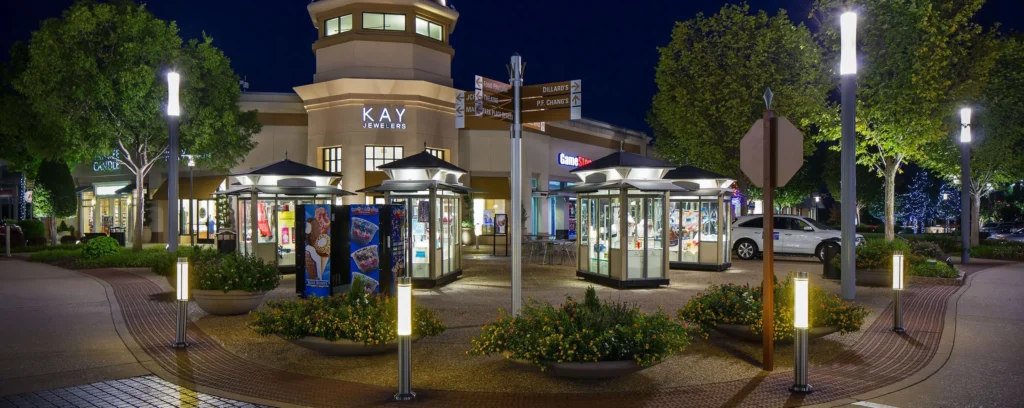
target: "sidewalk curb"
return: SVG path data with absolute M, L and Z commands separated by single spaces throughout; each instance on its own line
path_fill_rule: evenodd
M 144 351 L 130 333 L 126 325 L 121 308 L 111 285 L 104 280 L 88 274 L 82 273 L 77 270 L 73 272 L 79 273 L 99 282 L 103 285 L 108 299 L 115 328 L 124 343 L 142 367 L 158 377 L 177 386 L 184 387 L 197 392 L 254 404 L 278 407 L 301 407 L 303 406 L 258 398 L 229 392 L 192 383 L 181 379 L 176 375 L 165 370 Z M 112 268 L 139 276 L 148 279 L 151 273 L 141 274 L 130 268 Z M 168 288 L 165 281 L 161 288 Z
M 891 385 L 857 395 L 828 402 L 809 406 L 814 408 L 839 407 L 862 401 L 868 401 L 889 394 L 906 389 L 926 380 L 943 368 L 951 356 L 956 336 L 958 304 L 961 296 L 969 290 L 974 279 L 978 275 L 991 269 L 1002 267 L 1006 265 L 997 265 L 968 274 L 961 288 L 947 300 L 946 309 L 943 326 L 943 330 L 937 350 L 928 365 L 912 375 Z

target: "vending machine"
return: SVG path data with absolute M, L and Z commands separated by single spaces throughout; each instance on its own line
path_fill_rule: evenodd
M 405 273 L 405 245 L 402 226 L 406 223 L 406 211 L 403 205 L 305 205 L 298 205 L 294 238 L 296 242 L 298 255 L 304 258 L 304 262 L 296 260 L 297 269 L 296 290 L 302 297 L 315 296 L 325 297 L 348 291 L 351 284 L 357 277 L 362 278 L 366 293 L 381 293 L 394 295 L 397 278 Z

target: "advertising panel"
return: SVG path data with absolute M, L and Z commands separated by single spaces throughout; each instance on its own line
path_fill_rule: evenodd
M 404 205 L 391 205 L 391 232 L 392 280 L 395 284 L 391 285 L 391 295 L 395 295 L 395 289 L 399 277 L 406 275 L 406 259 L 405 240 L 403 236 L 405 229 L 405 224 L 407 215 Z
M 331 250 L 331 205 L 305 205 L 303 215 L 305 222 L 304 228 L 305 244 L 304 254 L 305 264 L 305 286 L 304 293 L 306 297 L 313 296 L 328 297 L 330 293 L 330 280 L 331 270 L 330 266 Z
M 380 275 L 380 248 L 379 250 L 380 240 L 378 232 L 380 228 L 380 207 L 376 205 L 351 205 L 350 209 L 351 215 L 351 225 L 349 246 L 350 256 L 350 267 L 353 283 L 357 277 L 361 277 L 365 283 L 365 291 L 370 294 L 378 291 Z
M 497 235 L 507 235 L 507 214 L 496 214 L 495 221 L 496 231 L 495 229 Z

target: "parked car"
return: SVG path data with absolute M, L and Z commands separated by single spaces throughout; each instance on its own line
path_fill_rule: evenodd
M 25 242 L 23 233 L 21 227 L 13 223 L 10 224 L 11 238 L 11 247 L 23 246 Z M 0 252 L 2 252 L 6 241 L 6 227 L 8 224 L 2 219 L 0 219 Z
M 989 239 L 994 239 L 999 240 L 1019 242 L 1024 242 L 1024 228 L 1019 228 L 1003 233 L 992 233 L 989 237 Z
M 994 234 L 1001 232 L 1007 232 L 1014 227 L 1014 223 L 1010 222 L 990 222 L 983 225 L 979 230 L 981 232 L 988 232 Z
M 815 220 L 806 217 L 793 215 L 776 215 L 774 219 L 775 239 L 774 254 L 815 256 L 820 260 L 824 261 L 824 249 L 831 245 L 838 247 L 841 241 L 841 231 L 829 228 L 825 225 Z M 762 235 L 763 231 L 763 216 L 757 215 L 740 217 L 733 225 L 732 234 L 732 247 L 740 259 L 752 259 L 760 255 L 763 247 Z M 856 234 L 857 245 L 866 241 L 861 234 Z

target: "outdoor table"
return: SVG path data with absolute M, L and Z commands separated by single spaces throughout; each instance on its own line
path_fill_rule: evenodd
M 548 239 L 540 241 L 544 244 L 545 251 L 543 255 L 541 264 L 546 264 L 550 265 L 554 263 L 548 261 L 548 254 L 550 250 L 554 250 L 554 247 L 559 244 L 563 245 L 569 243 L 575 242 L 575 240 L 565 239 Z

